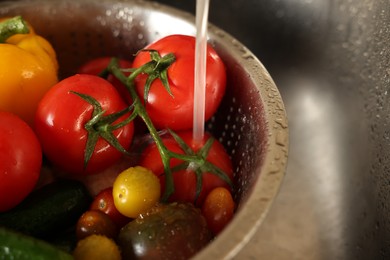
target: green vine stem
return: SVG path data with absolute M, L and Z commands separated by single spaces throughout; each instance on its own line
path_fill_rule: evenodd
M 167 69 L 175 60 L 175 56 L 171 53 L 161 57 L 157 51 L 144 49 L 150 53 L 151 61 L 138 68 L 130 70 L 130 76 L 126 76 L 120 67 L 118 58 L 113 58 L 108 66 L 99 76 L 106 77 L 110 72 L 125 85 L 133 100 L 133 104 L 122 111 L 111 115 L 105 115 L 99 103 L 91 97 L 80 93 L 74 92 L 72 93 L 83 99 L 95 108 L 91 120 L 84 126 L 89 133 L 87 143 L 84 162 L 86 167 L 95 147 L 97 141 L 99 137 L 104 139 L 117 149 L 125 154 L 129 154 L 120 144 L 113 135 L 112 131 L 121 127 L 133 120 L 138 116 L 143 120 L 148 129 L 150 134 L 158 149 L 163 163 L 165 176 L 165 191 L 161 199 L 165 203 L 174 191 L 174 184 L 172 172 L 181 169 L 186 169 L 189 167 L 195 172 L 197 181 L 196 191 L 198 196 L 202 187 L 202 173 L 209 172 L 218 176 L 232 187 L 232 183 L 228 176 L 220 169 L 206 160 L 207 155 L 214 139 L 210 138 L 202 148 L 196 153 L 181 140 L 173 131 L 169 131 L 171 135 L 181 147 L 185 154 L 174 153 L 166 148 L 160 135 L 151 120 L 143 104 L 135 90 L 134 82 L 136 77 L 142 73 L 149 75 L 145 84 L 144 101 L 145 105 L 152 82 L 157 79 L 161 80 L 167 92 L 172 96 L 168 81 Z M 0 43 L 4 43 L 11 36 L 17 34 L 26 34 L 30 32 L 28 26 L 21 16 L 17 16 L 0 22 Z M 171 169 L 169 161 L 173 158 L 181 159 L 183 163 Z M 132 110 L 132 114 L 120 123 L 113 125 L 114 121 Z
M 226 182 L 231 187 L 233 187 L 232 181 L 222 170 L 206 160 L 207 155 L 214 139 L 210 138 L 202 148 L 196 153 L 181 140 L 179 136 L 172 131 L 168 130 L 172 136 L 186 154 L 181 154 L 170 151 L 166 148 L 160 135 L 150 118 L 145 107 L 136 92 L 134 84 L 136 77 L 142 73 L 145 73 L 149 75 L 145 88 L 145 92 L 149 91 L 151 83 L 158 78 L 162 81 L 166 90 L 170 93 L 167 77 L 166 70 L 175 60 L 174 54 L 168 54 L 162 57 L 159 56 L 158 53 L 152 50 L 147 50 L 151 52 L 151 61 L 138 68 L 132 69 L 130 76 L 126 76 L 121 69 L 117 58 L 113 58 L 108 66 L 108 70 L 125 85 L 133 100 L 133 113 L 139 116 L 144 122 L 148 129 L 150 134 L 158 149 L 163 163 L 165 176 L 165 191 L 161 199 L 164 203 L 174 191 L 174 183 L 172 174 L 173 170 L 184 169 L 192 167 L 196 175 L 197 181 L 197 196 L 199 195 L 202 185 L 202 172 L 210 172 L 216 175 Z M 170 165 L 170 161 L 173 157 L 179 159 L 185 162 L 171 169 Z M 144 97 L 146 103 L 147 94 Z
M 0 22 L 0 43 L 5 43 L 8 38 L 16 34 L 25 34 L 29 33 L 29 29 L 28 26 L 21 16 L 16 16 L 14 17 Z
M 132 71 L 129 77 L 125 76 L 122 72 L 119 66 L 118 60 L 117 58 L 113 58 L 108 66 L 108 70 L 124 84 L 131 95 L 133 101 L 133 105 L 134 113 L 138 114 L 141 119 L 143 120 L 147 127 L 151 136 L 155 142 L 157 146 L 160 153 L 164 168 L 166 183 L 165 191 L 162 197 L 162 201 L 167 201 L 169 197 L 174 191 L 174 185 L 172 173 L 170 166 L 171 153 L 165 146 L 157 130 L 154 126 L 150 118 L 147 113 L 145 106 L 143 106 L 141 101 L 136 92 L 134 86 L 134 81 L 137 76 L 142 73 L 153 70 L 159 65 L 158 63 L 152 60 L 152 61 Z M 166 62 L 163 66 L 167 66 L 167 63 L 171 64 L 175 59 L 165 59 L 167 60 L 161 61 L 160 65 Z
M 93 111 L 91 119 L 87 122 L 84 127 L 88 133 L 87 143 L 86 144 L 84 158 L 84 168 L 86 168 L 91 158 L 99 138 L 102 138 L 108 142 L 112 146 L 116 149 L 124 154 L 129 155 L 127 151 L 120 143 L 113 133 L 113 131 L 122 127 L 126 125 L 132 121 L 137 115 L 133 113 L 125 119 L 119 123 L 114 124 L 116 120 L 128 113 L 132 111 L 132 106 L 127 107 L 119 112 L 107 115 L 105 115 L 105 112 L 98 101 L 92 97 L 88 95 L 72 91 L 70 92 L 78 96 L 93 106 Z

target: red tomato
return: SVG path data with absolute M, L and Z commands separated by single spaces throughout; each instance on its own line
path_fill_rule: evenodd
M 197 206 L 201 206 L 207 194 L 213 189 L 217 187 L 223 187 L 230 189 L 228 184 L 223 180 L 214 174 L 207 172 L 203 173 L 202 178 L 202 188 L 197 200 L 196 197 L 196 175 L 191 169 L 175 171 L 173 174 L 175 189 L 174 193 L 170 196 L 169 200 L 171 201 L 196 203 Z M 164 171 L 162 161 L 156 145 L 152 143 L 142 152 L 139 165 L 149 169 L 160 178 L 161 186 L 164 192 L 165 182 Z M 233 183 L 233 173 L 231 160 L 221 143 L 220 143 L 215 139 L 208 153 L 207 160 L 224 171 Z M 206 133 L 202 143 L 196 144 L 193 140 L 192 135 L 192 131 L 186 131 L 177 133 L 189 147 L 190 146 L 193 151 L 198 151 L 206 142 L 210 137 L 210 135 Z M 167 148 L 173 152 L 184 154 L 184 152 L 173 138 L 173 137 L 167 135 L 163 137 L 163 142 Z M 170 166 L 173 167 L 181 163 L 181 160 L 175 158 L 170 161 Z
M 207 196 L 202 207 L 202 213 L 205 218 L 209 228 L 213 233 L 214 235 L 218 235 L 225 227 L 229 223 L 233 217 L 235 208 L 235 204 L 232 196 L 230 191 L 223 187 L 217 187 L 210 192 Z
M 173 97 L 171 97 L 159 79 L 155 80 L 151 86 L 146 105 L 147 111 L 155 126 L 160 129 L 165 128 L 169 128 L 173 130 L 178 130 L 191 129 L 193 125 L 193 116 L 194 74 L 195 50 L 195 38 L 191 36 L 179 35 L 172 35 L 161 39 L 144 48 L 149 49 L 157 50 L 161 56 L 171 53 L 175 54 L 176 60 L 168 69 L 168 79 Z M 225 91 L 226 85 L 226 73 L 224 63 L 212 47 L 208 44 L 207 53 L 207 66 L 206 89 L 205 112 L 205 120 L 208 120 L 215 112 L 221 101 Z M 147 74 L 141 74 L 135 80 L 137 91 L 141 99 L 144 100 L 144 86 L 147 78 Z M 150 53 L 140 51 L 133 62 L 133 67 L 138 67 L 150 61 Z
M 68 173 L 79 174 L 92 174 L 102 171 L 120 160 L 122 153 L 112 146 L 105 140 L 99 136 L 91 158 L 86 168 L 84 170 L 84 152 L 86 145 L 88 136 L 88 132 L 85 128 L 85 124 L 90 120 L 93 112 L 93 106 L 83 99 L 70 91 L 86 94 L 92 97 L 99 102 L 106 115 L 114 113 L 122 110 L 127 106 L 113 86 L 107 81 L 97 76 L 82 74 L 78 74 L 63 80 L 54 86 L 45 94 L 38 107 L 35 124 L 37 134 L 41 142 L 44 153 L 51 162 Z M 131 143 L 134 131 L 133 123 L 132 122 L 112 132 L 123 148 L 128 149 Z M 114 124 L 122 121 L 130 115 L 128 113 L 117 120 Z
M 112 58 L 113 57 L 99 57 L 88 61 L 79 68 L 78 73 L 82 74 L 99 75 L 109 64 Z M 117 79 L 114 75 L 110 74 L 106 79 L 114 86 L 125 101 L 129 105 L 133 103 L 132 97 L 124 84 Z M 138 117 L 134 120 L 136 133 L 146 133 L 147 129 L 142 120 Z M 120 68 L 131 68 L 132 64 L 130 61 L 124 59 L 120 59 L 119 64 Z M 124 75 L 129 75 L 129 72 L 125 72 Z
M 7 112 L 0 112 L 0 212 L 8 210 L 20 203 L 33 189 L 39 178 L 42 161 L 42 153 L 40 144 L 33 130 L 23 121 L 19 117 Z
M 111 219 L 119 228 L 123 226 L 129 222 L 130 220 L 131 219 L 123 215 L 119 212 L 115 206 L 113 196 L 113 192 L 112 194 L 113 189 L 114 188 L 110 187 L 103 190 L 96 195 L 90 207 L 91 210 L 99 210 L 108 215 Z
M 78 74 L 83 74 L 98 75 L 105 69 L 106 69 L 110 62 L 112 58 L 113 57 L 99 57 L 88 61 L 81 66 L 78 70 Z M 111 75 L 108 75 L 107 79 L 118 91 L 127 103 L 130 104 L 132 103 L 132 99 L 131 96 L 124 85 L 120 82 L 117 78 L 110 74 Z M 120 68 L 131 68 L 132 64 L 130 61 L 124 59 L 120 59 L 119 64 Z
M 81 215 L 76 224 L 76 236 L 79 241 L 89 236 L 94 234 L 99 235 L 103 235 L 112 239 L 116 238 L 119 230 L 118 228 L 110 218 L 109 216 L 98 210 L 88 210 Z

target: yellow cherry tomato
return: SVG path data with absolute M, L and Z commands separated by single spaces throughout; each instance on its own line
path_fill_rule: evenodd
M 100 235 L 93 234 L 83 239 L 78 242 L 73 254 L 75 260 L 89 260 L 93 259 L 106 260 L 121 260 L 121 256 L 119 248 L 113 240 L 107 237 Z
M 146 168 L 139 166 L 129 168 L 118 175 L 113 184 L 113 197 L 115 206 L 120 213 L 131 218 L 135 218 L 139 216 L 139 214 L 143 213 L 155 205 L 160 200 L 161 190 L 159 179 L 155 176 L 153 172 Z

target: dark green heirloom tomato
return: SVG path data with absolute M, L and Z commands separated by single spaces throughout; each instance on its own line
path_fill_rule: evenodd
M 192 203 L 172 203 L 170 204 L 160 204 L 123 227 L 120 232 L 118 238 L 118 243 L 121 248 L 124 259 L 167 259 L 171 260 L 180 259 L 187 259 L 194 255 L 209 243 L 212 238 L 210 231 L 208 230 L 206 222 L 199 209 L 194 207 Z

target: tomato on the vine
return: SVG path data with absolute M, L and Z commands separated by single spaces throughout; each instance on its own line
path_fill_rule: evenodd
M 171 53 L 175 54 L 175 60 L 169 67 L 167 71 L 169 85 L 172 96 L 169 93 L 160 79 L 153 80 L 147 98 L 146 108 L 149 115 L 156 127 L 160 129 L 165 128 L 169 128 L 173 130 L 182 130 L 192 128 L 193 124 L 192 113 L 193 115 L 194 81 L 195 43 L 195 38 L 192 36 L 180 35 L 170 35 L 159 40 L 149 45 L 144 49 L 157 51 L 161 57 Z M 225 66 L 223 62 L 211 45 L 207 45 L 207 53 L 205 111 L 205 120 L 208 120 L 216 111 L 220 103 L 225 92 L 226 84 L 226 75 Z M 141 100 L 144 100 L 145 86 L 148 76 L 147 74 L 141 74 L 135 80 L 136 88 Z M 137 55 L 133 62 L 133 67 L 137 68 L 145 64 L 151 60 L 149 51 L 141 51 Z
M 217 187 L 224 187 L 231 190 L 230 185 L 224 180 L 218 176 L 210 172 L 203 172 L 201 178 L 202 180 L 200 193 L 197 196 L 197 180 L 195 172 L 190 168 L 183 170 L 173 171 L 174 187 L 174 192 L 169 198 L 170 201 L 195 203 L 197 206 L 201 206 L 207 194 L 213 189 Z M 164 168 L 156 143 L 151 143 L 142 152 L 140 160 L 138 164 L 149 169 L 159 177 L 163 191 L 165 190 L 165 181 Z M 233 184 L 233 174 L 232 163 L 229 156 L 221 143 L 216 140 L 214 140 L 210 149 L 207 155 L 206 160 L 216 166 L 223 171 Z M 194 152 L 198 152 L 205 144 L 208 139 L 212 137 L 206 132 L 203 139 L 200 143 L 193 141 L 192 131 L 184 131 L 177 133 L 181 138 Z M 169 135 L 163 135 L 162 140 L 167 149 L 175 153 L 184 154 L 184 152 L 174 138 Z M 170 162 L 170 167 L 173 168 L 183 162 L 176 158 L 172 158 Z
M 6 211 L 14 207 L 22 201 L 33 189 L 39 179 L 42 161 L 42 152 L 40 144 L 33 130 L 21 119 L 15 115 L 8 112 L 0 112 L 0 212 Z
M 109 64 L 113 57 L 106 56 L 95 58 L 86 62 L 79 67 L 78 73 L 82 74 L 99 75 L 107 68 Z M 129 105 L 133 104 L 133 100 L 129 91 L 123 83 L 117 78 L 113 74 L 105 75 L 107 80 L 114 86 L 125 101 Z M 140 118 L 137 118 L 134 120 L 135 134 L 142 133 L 146 132 L 146 127 Z M 118 62 L 120 68 L 125 70 L 132 67 L 132 62 L 128 60 L 124 59 L 119 59 Z M 127 76 L 130 75 L 130 72 L 126 71 L 123 73 Z
M 91 150 L 91 157 L 85 167 L 85 152 L 87 145 L 87 139 L 93 138 L 90 135 L 106 131 L 109 126 L 105 124 L 101 125 L 97 124 L 90 125 L 91 129 L 87 132 L 86 125 L 87 122 L 91 123 L 92 117 L 101 116 L 105 116 L 122 111 L 128 107 L 116 90 L 109 82 L 97 76 L 82 74 L 77 74 L 61 81 L 48 91 L 39 104 L 36 116 L 35 125 L 35 129 L 42 145 L 44 153 L 52 164 L 69 173 L 76 174 L 92 174 L 97 173 L 116 163 L 123 156 L 120 151 L 99 135 L 96 140 L 95 146 Z M 134 130 L 133 121 L 130 122 L 114 130 L 109 132 L 122 148 L 128 149 L 132 141 Z M 96 115 L 97 108 L 89 102 L 75 93 L 82 94 L 92 98 L 100 105 L 100 112 Z M 126 113 L 114 121 L 110 126 L 121 123 L 129 117 L 130 111 Z
M 78 70 L 78 74 L 83 74 L 98 75 L 104 71 L 107 67 L 111 61 L 112 57 L 106 56 L 98 57 L 90 60 L 81 65 Z M 107 80 L 113 85 L 128 104 L 131 104 L 132 102 L 131 96 L 124 85 L 115 77 L 111 74 L 107 75 Z M 133 67 L 131 61 L 123 59 L 119 59 L 119 64 L 120 68 L 124 68 L 124 69 Z M 129 73 L 124 73 L 127 74 Z
M 97 194 L 94 199 L 90 206 L 91 211 L 92 210 L 97 210 L 101 211 L 109 216 L 114 223 L 119 227 L 121 227 L 128 223 L 130 219 L 119 212 L 116 207 L 114 203 L 113 194 L 113 189 L 112 187 L 108 187 Z
M 95 58 L 92 59 L 87 61 L 80 66 L 77 73 L 82 74 L 99 75 L 102 71 L 106 69 L 110 62 L 112 58 L 113 57 L 107 56 L 104 56 Z M 131 68 L 132 64 L 130 60 L 121 59 L 117 62 L 119 62 L 119 66 L 122 68 Z M 109 81 L 111 81 L 112 78 L 111 77 Z

